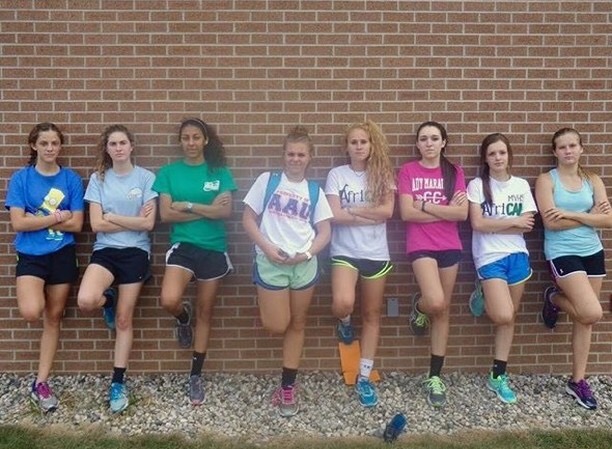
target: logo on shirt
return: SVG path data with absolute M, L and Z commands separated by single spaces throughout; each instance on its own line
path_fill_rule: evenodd
M 132 200 L 138 199 L 142 198 L 143 194 L 143 190 L 138 187 L 134 187 L 129 191 L 127 195 L 127 199 Z
M 206 191 L 218 191 L 220 187 L 220 181 L 218 180 L 214 180 L 216 181 L 208 181 L 204 183 L 203 190 Z

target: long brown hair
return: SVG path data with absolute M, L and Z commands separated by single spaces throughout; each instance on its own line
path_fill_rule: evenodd
M 95 171 L 98 175 L 100 182 L 104 182 L 105 171 L 112 167 L 112 159 L 108 153 L 107 150 L 108 141 L 111 135 L 116 132 L 120 132 L 126 135 L 132 147 L 136 144 L 133 136 L 126 126 L 119 124 L 107 126 L 101 135 L 97 147 L 98 154 Z
M 482 180 L 484 197 L 485 197 L 485 203 L 491 206 L 493 201 L 492 196 L 490 178 L 490 168 L 487 162 L 487 155 L 488 147 L 493 144 L 500 141 L 504 143 L 508 152 L 508 174 L 510 174 L 510 169 L 512 165 L 513 155 L 512 149 L 508 138 L 504 134 L 498 133 L 494 133 L 486 136 L 483 140 L 480 147 L 480 176 Z
M 374 205 L 380 205 L 392 189 L 394 182 L 394 172 L 389 155 L 389 146 L 386 138 L 377 124 L 370 120 L 366 120 L 365 122 L 352 124 L 345 130 L 345 149 L 348 144 L 348 140 L 350 132 L 356 129 L 360 129 L 368 134 L 370 142 L 370 153 L 366 164 L 368 200 Z
M 30 132 L 28 138 L 28 142 L 30 150 L 30 154 L 29 159 L 27 164 L 31 166 L 35 166 L 38 156 L 38 152 L 32 148 L 36 143 L 39 137 L 42 132 L 53 131 L 57 134 L 60 140 L 60 144 L 63 145 L 64 143 L 64 137 L 60 129 L 54 123 L 48 122 L 43 122 L 34 126 Z
M 442 149 L 440 155 L 440 165 L 442 173 L 444 185 L 444 193 L 450 203 L 454 193 L 457 174 L 457 170 L 454 164 L 453 164 L 446 158 L 445 153 L 448 142 L 448 136 L 445 127 L 436 121 L 428 121 L 421 124 L 417 129 L 416 136 L 417 142 L 421 130 L 426 127 L 435 127 L 440 131 L 441 137 L 446 143 Z

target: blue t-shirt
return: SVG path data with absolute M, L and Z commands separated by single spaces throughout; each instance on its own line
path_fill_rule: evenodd
M 49 176 L 39 173 L 34 166 L 27 166 L 14 173 L 9 182 L 5 206 L 9 211 L 11 207 L 16 207 L 34 215 L 49 215 L 58 210 L 67 210 L 73 212 L 82 212 L 84 204 L 83 199 L 83 184 L 80 176 L 70 169 L 61 167 L 57 174 Z M 68 245 L 75 243 L 74 234 L 45 228 L 40 230 L 17 232 L 14 242 L 15 247 L 18 252 L 31 255 L 43 255 L 52 253 Z
M 552 260 L 559 257 L 573 255 L 584 257 L 592 255 L 602 250 L 603 246 L 595 228 L 583 224 L 575 228 L 560 230 L 544 229 L 544 249 L 546 260 Z M 580 191 L 572 191 L 565 188 L 558 176 L 557 168 L 549 172 L 553 182 L 553 198 L 555 207 L 570 211 L 588 213 L 594 205 L 593 188 L 590 182 L 584 179 Z
M 113 169 L 106 170 L 103 183 L 96 172 L 92 174 L 85 193 L 85 200 L 91 203 L 96 203 L 100 205 L 104 213 L 109 212 L 124 216 L 138 216 L 144 204 L 159 195 L 151 189 L 156 176 L 150 171 L 136 165 L 130 172 L 124 175 L 117 175 Z M 94 251 L 104 248 L 138 248 L 150 253 L 150 239 L 147 231 L 125 230 L 117 232 L 97 232 Z

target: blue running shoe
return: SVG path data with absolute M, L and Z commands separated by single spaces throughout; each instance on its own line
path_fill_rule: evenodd
M 129 403 L 128 392 L 127 388 L 124 384 L 115 382 L 111 384 L 109 391 L 109 398 L 110 408 L 112 413 L 120 413 L 128 407 Z
M 517 400 L 516 394 L 514 392 L 510 387 L 508 383 L 508 375 L 506 374 L 501 375 L 496 378 L 494 378 L 492 373 L 490 373 L 487 381 L 487 385 L 488 389 L 496 393 L 501 401 L 508 404 L 514 404 Z
M 482 286 L 478 278 L 475 283 L 475 287 L 469 298 L 469 308 L 471 312 L 474 317 L 478 317 L 482 316 L 485 310 L 484 294 L 483 293 Z
M 355 336 L 354 329 L 351 323 L 345 324 L 341 321 L 339 319 L 336 328 L 336 333 L 339 341 L 349 346 L 354 340 Z
M 566 393 L 574 398 L 577 403 L 583 407 L 590 410 L 595 410 L 597 407 L 597 402 L 587 381 L 583 379 L 578 382 L 575 382 L 570 379 L 566 387 Z
M 374 386 L 370 380 L 362 376 L 358 376 L 357 381 L 355 386 L 355 390 L 359 396 L 359 400 L 362 406 L 367 407 L 371 407 L 375 406 L 378 402 L 378 397 Z
M 111 287 L 105 290 L 103 294 L 107 299 L 110 303 L 108 307 L 102 307 L 102 313 L 104 321 L 108 329 L 115 330 L 115 320 L 116 310 L 117 294 L 117 290 Z

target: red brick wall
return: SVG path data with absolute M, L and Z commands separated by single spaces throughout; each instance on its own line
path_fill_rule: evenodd
M 584 162 L 611 183 L 612 165 L 608 148 L 612 130 L 611 5 L 610 1 L 262 1 L 152 1 L 4 0 L 0 2 L 1 87 L 0 108 L 0 185 L 4 202 L 8 177 L 27 160 L 26 134 L 37 121 L 54 121 L 64 129 L 67 139 L 61 160 L 87 178 L 93 167 L 97 137 L 106 124 L 123 123 L 137 134 L 137 163 L 154 170 L 181 155 L 176 136 L 178 123 L 184 116 L 197 115 L 216 126 L 227 147 L 231 166 L 240 186 L 230 227 L 230 253 L 238 271 L 225 282 L 216 308 L 208 368 L 226 371 L 273 370 L 280 366 L 280 339 L 268 336 L 260 327 L 250 276 L 251 247 L 240 227 L 241 199 L 257 174 L 280 163 L 282 137 L 298 122 L 310 128 L 317 146 L 312 176 L 323 180 L 329 168 L 342 162 L 341 137 L 345 125 L 368 117 L 380 123 L 390 142 L 396 167 L 415 157 L 414 130 L 420 122 L 431 119 L 445 123 L 450 134 L 449 156 L 464 165 L 468 179 L 476 175 L 477 145 L 488 132 L 506 132 L 515 148 L 515 173 L 533 180 L 553 164 L 549 146 L 551 134 L 561 126 L 574 126 L 583 133 L 586 146 Z M 528 236 L 535 274 L 529 284 L 520 310 L 510 363 L 512 372 L 569 372 L 571 327 L 565 315 L 554 334 L 539 324 L 540 294 L 548 279 L 541 249 L 540 227 Z M 173 337 L 173 320 L 160 309 L 158 300 L 168 229 L 159 224 L 153 234 L 155 279 L 145 289 L 136 312 L 134 349 L 129 368 L 133 372 L 181 371 L 188 368 L 190 351 L 178 350 Z M 383 370 L 399 369 L 422 373 L 428 365 L 429 339 L 412 337 L 406 324 L 410 294 L 415 291 L 414 278 L 404 258 L 402 222 L 394 218 L 388 228 L 395 268 L 385 295 L 400 298 L 401 318 L 383 318 L 381 345 L 376 365 Z M 29 372 L 36 368 L 40 324 L 28 325 L 21 320 L 15 303 L 13 237 L 7 212 L 1 211 L 0 226 L 0 371 Z M 451 337 L 447 360 L 448 369 L 485 371 L 492 360 L 493 329 L 486 318 L 472 319 L 466 304 L 475 274 L 467 250 L 452 305 Z M 70 299 L 55 368 L 58 372 L 108 372 L 111 366 L 113 339 L 98 315 L 86 316 L 78 311 L 74 295 Z M 339 362 L 330 309 L 329 277 L 325 275 L 312 306 L 302 368 L 338 370 Z M 595 328 L 588 372 L 612 373 L 612 320 L 608 304 L 612 283 L 605 281 L 602 296 L 606 316 Z M 79 259 L 84 267 L 91 249 L 92 235 L 86 232 L 79 236 Z M 462 226 L 465 245 L 469 249 L 469 227 Z M 602 233 L 609 250 L 611 233 Z

